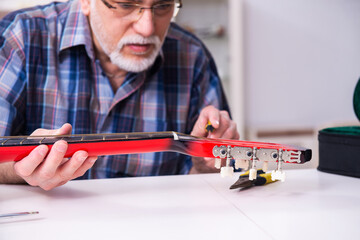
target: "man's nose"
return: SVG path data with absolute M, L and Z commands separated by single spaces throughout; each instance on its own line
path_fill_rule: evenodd
M 141 13 L 138 14 L 140 14 L 139 19 L 133 24 L 135 31 L 144 37 L 149 37 L 153 35 L 155 30 L 155 25 L 154 18 L 153 9 L 142 9 Z

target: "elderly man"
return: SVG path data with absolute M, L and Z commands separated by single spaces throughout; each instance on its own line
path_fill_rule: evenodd
M 215 129 L 209 137 L 235 139 L 239 138 L 235 123 L 230 119 L 228 107 L 213 59 L 205 47 L 196 37 L 170 22 L 182 5 L 182 1 L 166 0 L 73 0 L 68 2 L 56 3 L 18 11 L 7 15 L 0 23 L 0 135 L 45 135 L 126 132 L 176 131 L 199 136 L 206 136 L 205 125 L 210 119 Z M 89 157 L 86 151 L 78 151 L 69 159 L 63 158 L 68 146 L 66 141 L 58 140 L 50 150 L 47 145 L 40 145 L 21 161 L 0 164 L 0 183 L 26 183 L 48 190 L 61 185 L 72 179 L 108 178 L 128 176 L 140 176 L 210 172 L 215 171 L 212 159 L 192 158 L 176 153 L 153 153 L 95 157 Z

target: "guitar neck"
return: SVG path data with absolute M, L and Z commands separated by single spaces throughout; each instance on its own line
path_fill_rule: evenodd
M 163 151 L 167 151 L 171 150 L 172 142 L 174 138 L 174 132 L 156 132 L 154 133 L 127 133 L 105 134 L 86 134 L 64 135 L 50 136 L 46 135 L 38 136 L 7 136 L 0 138 L 0 162 L 11 161 L 16 161 L 20 160 L 29 154 L 33 149 L 42 144 L 49 146 L 50 149 L 56 141 L 63 140 L 68 143 L 68 149 L 64 157 L 71 157 L 76 151 L 83 150 L 88 152 L 89 156 L 113 155 L 124 154 L 139 153 Z
M 68 135 L 48 136 L 13 136 L 0 138 L 0 162 L 13 161 L 18 161 L 25 157 L 35 148 L 39 145 L 43 144 L 48 145 L 50 149 L 57 140 L 65 140 L 68 144 L 68 149 L 64 157 L 70 157 L 77 151 L 82 150 L 87 151 L 90 156 L 112 155 L 171 151 L 193 156 L 202 157 L 225 158 L 230 156 L 235 159 L 248 160 L 279 161 L 279 155 L 283 155 L 281 160 L 285 162 L 303 163 L 311 159 L 311 150 L 299 147 L 270 143 L 254 142 L 235 140 L 200 138 L 189 135 L 173 132 L 154 132 L 152 133 L 132 133 L 98 134 Z M 288 154 L 282 154 L 283 152 Z

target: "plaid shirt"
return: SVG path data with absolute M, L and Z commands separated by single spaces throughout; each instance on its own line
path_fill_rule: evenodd
M 14 12 L 5 17 L 0 23 L 0 135 L 28 135 L 38 128 L 57 129 L 67 122 L 73 125 L 73 134 L 170 131 L 190 133 L 201 109 L 210 104 L 220 109 L 229 110 L 216 69 L 214 61 L 208 51 L 198 39 L 175 24 L 171 24 L 160 55 L 149 70 L 139 73 L 128 73 L 124 82 L 115 93 L 95 56 L 87 18 L 82 14 L 78 0 L 61 3 L 55 3 Z M 93 167 L 82 178 L 100 178 L 178 174 L 187 174 L 192 165 L 190 157 L 175 153 L 161 152 L 100 157 Z

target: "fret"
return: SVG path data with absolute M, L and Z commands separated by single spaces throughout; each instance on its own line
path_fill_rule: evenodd
M 102 141 L 118 141 L 127 140 L 128 138 L 127 134 L 103 134 L 105 135 L 101 135 L 102 139 Z
M 84 135 L 82 141 L 87 142 L 98 142 L 105 141 L 105 139 L 104 135 L 97 134 L 95 135 Z
M 25 138 L 16 138 L 12 139 L 7 139 L 4 143 L 3 141 L 2 146 L 18 146 L 22 145 L 23 141 L 27 139 Z
M 3 145 L 9 140 L 6 138 L 0 138 L 1 144 L 2 145 Z
M 22 140 L 22 145 L 37 145 L 41 144 L 41 140 L 45 138 L 43 137 L 30 137 L 26 138 L 23 142 Z
M 64 137 L 59 138 L 61 137 L 55 138 L 57 139 L 53 142 L 55 142 L 59 140 L 63 140 L 69 143 L 74 143 L 81 142 L 83 138 L 83 136 L 62 136 Z M 46 138 L 47 139 L 46 141 L 50 141 L 50 139 Z M 45 142 L 43 143 L 46 144 Z
M 57 141 L 62 139 L 62 137 L 41 137 L 43 138 L 38 138 L 38 142 L 39 144 L 43 144 L 47 145 L 49 144 L 53 144 Z

